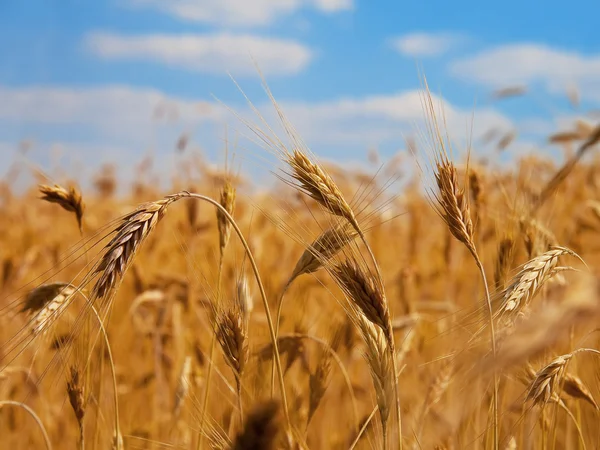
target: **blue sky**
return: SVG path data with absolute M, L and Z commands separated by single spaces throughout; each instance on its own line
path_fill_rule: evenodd
M 249 133 L 215 97 L 247 118 L 250 114 L 242 96 L 228 75 L 229 71 L 270 122 L 277 122 L 249 55 L 255 59 L 287 116 L 315 153 L 342 162 L 364 161 L 368 149 L 376 146 L 385 157 L 404 147 L 404 137 L 413 134 L 423 116 L 418 90 L 421 84 L 418 65 L 424 69 L 433 92 L 443 96 L 451 134 L 464 135 L 475 107 L 474 139 L 493 128 L 501 134 L 515 132 L 519 135 L 511 150 L 513 155 L 543 144 L 545 136 L 557 128 L 569 128 L 575 117 L 583 117 L 600 103 L 600 38 L 596 29 L 600 5 L 592 1 L 544 2 L 503 1 L 484 7 L 480 1 L 253 0 L 0 0 L 0 167 L 7 166 L 21 140 L 34 142 L 29 158 L 47 167 L 58 152 L 66 165 L 94 167 L 110 160 L 128 168 L 150 151 L 163 161 L 172 157 L 177 139 L 183 132 L 214 161 L 222 153 L 225 124 L 230 133 Z M 488 97 L 495 89 L 515 85 L 527 85 L 528 95 L 493 103 Z M 577 109 L 568 103 L 566 92 L 577 90 L 582 102 Z

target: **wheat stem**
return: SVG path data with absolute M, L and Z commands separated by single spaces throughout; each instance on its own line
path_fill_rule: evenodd
M 493 358 L 496 358 L 496 344 L 494 320 L 490 293 L 484 268 L 476 251 L 472 250 L 471 253 L 474 258 L 481 275 L 484 286 L 489 317 L 490 331 Z M 494 449 L 498 450 L 498 383 L 497 370 L 494 368 L 493 379 L 494 388 L 493 397 L 493 431 Z
M 266 316 L 269 329 L 270 337 L 273 343 L 274 359 L 278 374 L 283 409 L 289 433 L 292 428 L 288 409 L 282 370 L 274 327 L 267 298 L 257 265 L 247 242 L 237 224 L 231 215 L 216 201 L 209 197 L 200 194 L 190 193 L 185 191 L 180 194 L 184 197 L 193 198 L 207 202 L 219 209 L 231 224 L 245 249 L 258 285 Z
M 208 404 L 213 368 L 213 363 L 216 344 L 216 334 L 212 332 L 211 337 L 210 351 L 209 353 L 205 392 L 203 402 L 199 431 L 200 435 L 198 440 L 197 449 L 202 449 L 204 442 L 204 435 L 203 431 Z M 222 267 L 223 257 L 221 253 L 218 271 L 217 292 L 217 305 L 220 301 L 220 297 L 222 273 Z
M 375 415 L 378 410 L 378 406 L 376 404 L 373 410 L 363 425 L 360 429 L 356 437 L 352 443 L 349 448 L 349 450 L 354 450 L 354 449 L 360 440 L 366 429 Z
M 5 405 L 9 405 L 19 407 L 24 409 L 34 420 L 38 426 L 43 436 L 45 443 L 47 449 L 51 450 L 52 448 L 51 442 L 49 437 L 41 420 L 34 410 L 25 404 L 20 402 L 8 400 L 0 401 L 0 408 Z

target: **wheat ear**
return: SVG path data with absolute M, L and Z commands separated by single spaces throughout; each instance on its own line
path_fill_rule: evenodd
M 74 213 L 77 221 L 80 233 L 83 233 L 82 221 L 85 208 L 81 193 L 76 188 L 72 186 L 68 189 L 58 185 L 51 186 L 45 185 L 40 185 L 39 190 L 42 195 L 41 199 L 45 201 L 58 204 L 67 211 Z
M 447 135 L 442 134 L 437 118 L 431 94 L 425 80 L 426 92 L 424 102 L 429 121 L 428 130 L 433 142 L 435 167 L 434 174 L 437 186 L 437 192 L 433 194 L 436 201 L 435 208 L 438 214 L 444 221 L 455 238 L 464 244 L 471 254 L 479 270 L 484 287 L 489 318 L 490 333 L 493 357 L 496 358 L 496 340 L 493 313 L 490 293 L 484 268 L 475 246 L 473 224 L 471 218 L 468 197 L 465 193 L 465 189 L 460 187 L 456 168 L 448 156 L 449 139 Z M 494 449 L 498 450 L 498 382 L 497 375 L 494 371 L 493 414 L 493 431 Z

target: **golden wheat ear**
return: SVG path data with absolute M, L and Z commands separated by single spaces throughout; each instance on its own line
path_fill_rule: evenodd
M 85 207 L 81 193 L 76 188 L 72 186 L 68 189 L 58 185 L 51 186 L 45 185 L 40 185 L 39 190 L 42 195 L 41 199 L 48 202 L 57 204 L 67 211 L 72 212 L 75 214 L 79 229 L 82 230 L 82 223 Z
M 99 276 L 92 289 L 92 298 L 104 298 L 116 285 L 125 272 L 139 248 L 164 215 L 168 207 L 175 201 L 183 196 L 180 194 L 174 194 L 157 201 L 147 203 L 140 206 L 133 212 L 124 216 L 115 231 L 115 235 L 107 245 L 98 265 L 93 271 L 93 275 L 98 274 Z

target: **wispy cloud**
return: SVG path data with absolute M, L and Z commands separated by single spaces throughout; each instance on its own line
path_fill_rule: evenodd
M 539 44 L 522 43 L 499 46 L 482 52 L 476 55 L 458 60 L 451 64 L 450 69 L 452 74 L 465 80 L 476 82 L 492 87 L 500 87 L 513 84 L 525 84 L 538 83 L 550 91 L 564 93 L 566 88 L 575 83 L 584 89 L 596 99 L 600 99 L 600 54 L 588 55 L 562 50 Z
M 289 15 L 301 9 L 312 9 L 324 13 L 333 13 L 346 10 L 352 10 L 354 0 L 218 0 L 129 0 L 130 4 L 137 7 L 149 7 L 177 17 L 184 20 L 214 24 L 221 26 L 263 26 L 271 24 L 278 19 Z
M 390 41 L 393 47 L 402 55 L 416 57 L 430 57 L 439 56 L 446 53 L 457 46 L 467 38 L 463 34 L 446 32 L 434 33 L 423 33 L 417 32 L 393 38 Z
M 149 61 L 198 72 L 225 74 L 229 71 L 237 75 L 257 74 L 253 62 L 253 58 L 266 75 L 279 76 L 296 74 L 308 66 L 313 56 L 312 51 L 301 43 L 291 40 L 261 37 L 250 35 L 239 35 L 226 33 L 199 35 L 194 34 L 180 35 L 157 34 L 137 36 L 128 36 L 104 32 L 92 32 L 85 39 L 85 47 L 94 54 L 102 58 L 114 60 Z
M 402 145 L 404 137 L 424 132 L 424 113 L 422 91 L 410 90 L 387 96 L 371 96 L 348 98 L 322 102 L 281 102 L 281 106 L 288 118 L 303 138 L 312 143 L 362 146 L 363 148 L 384 143 Z M 473 135 L 477 136 L 492 128 L 508 129 L 512 128 L 511 120 L 492 108 L 484 108 L 474 111 L 461 109 L 440 98 L 434 97 L 434 102 L 439 111 L 443 108 L 449 133 L 452 137 L 463 141 L 471 137 L 471 124 L 473 120 Z
M 166 95 L 157 90 L 127 86 L 77 87 L 54 87 L 44 86 L 14 87 L 0 86 L 0 131 L 0 139 L 14 139 L 14 129 L 26 131 L 21 137 L 45 141 L 69 141 L 73 139 L 84 139 L 88 142 L 106 146 L 122 146 L 140 149 L 150 145 L 172 147 L 181 133 L 201 129 L 209 125 L 222 124 L 227 114 L 225 108 L 218 104 L 205 101 L 192 101 Z M 210 129 L 205 132 L 211 134 Z
M 0 86 L 0 97 L 4 100 L 0 105 L 0 131 L 11 124 L 27 125 L 30 130 L 56 128 L 68 137 L 69 131 L 82 128 L 97 131 L 96 143 L 102 145 L 101 139 L 109 139 L 112 146 L 124 146 L 144 142 L 144 138 L 162 133 L 173 146 L 179 133 L 207 125 L 222 132 L 222 125 L 229 123 L 232 130 L 241 131 L 243 135 L 251 136 L 245 126 L 219 103 L 186 100 L 166 95 L 156 90 L 122 86 L 112 86 L 81 88 L 59 87 L 34 87 L 12 88 Z M 424 116 L 421 91 L 410 90 L 391 95 L 352 97 L 316 102 L 284 100 L 279 102 L 287 118 L 307 143 L 327 149 L 329 155 L 338 154 L 340 149 L 364 152 L 367 146 L 388 144 L 403 145 L 403 138 L 423 129 Z M 435 100 L 444 110 L 450 135 L 461 140 L 469 137 L 471 121 L 475 118 L 473 136 L 476 137 L 491 128 L 511 129 L 512 125 L 509 119 L 494 109 L 464 110 L 440 99 Z M 257 108 L 276 129 L 278 118 L 272 105 L 265 100 L 257 103 Z M 251 119 L 253 114 L 244 103 L 230 105 L 242 118 Z M 60 140 L 60 135 L 54 135 L 53 139 Z

